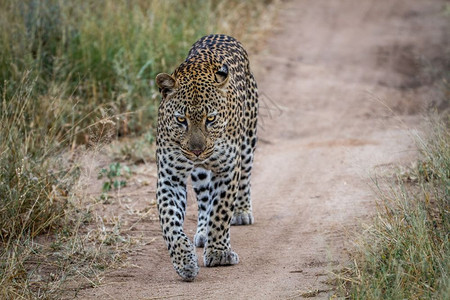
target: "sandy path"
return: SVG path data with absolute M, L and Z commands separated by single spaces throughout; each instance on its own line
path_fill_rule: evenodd
M 419 60 L 434 63 L 448 39 L 442 12 L 444 1 L 398 1 L 388 0 L 302 1 L 285 2 L 279 18 L 279 25 L 261 53 L 251 58 L 261 92 L 260 138 L 254 170 L 253 189 L 255 224 L 251 226 L 232 227 L 232 247 L 240 255 L 240 263 L 234 267 L 201 268 L 198 278 L 192 283 L 182 282 L 172 268 L 155 216 L 147 217 L 133 228 L 152 241 L 129 256 L 131 267 L 110 272 L 100 287 L 81 291 L 77 297 L 84 299 L 162 299 L 170 298 L 195 299 L 270 299 L 301 298 L 302 292 L 318 290 L 317 298 L 327 298 L 331 292 L 325 281 L 330 271 L 346 261 L 345 249 L 350 246 L 351 232 L 374 211 L 374 197 L 368 182 L 369 174 L 391 165 L 414 160 L 415 152 L 409 129 L 419 126 L 420 118 L 416 115 L 431 102 L 429 95 L 434 78 L 419 67 Z M 138 194 L 131 206 L 144 208 L 155 195 L 146 187 L 133 190 Z M 185 231 L 193 238 L 196 218 L 196 205 L 191 194 Z M 142 168 L 154 175 L 154 165 L 147 165 Z M 127 222 L 132 223 L 123 212 L 116 212 Z

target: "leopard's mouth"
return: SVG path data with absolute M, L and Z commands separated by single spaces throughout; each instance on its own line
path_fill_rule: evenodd
M 181 150 L 182 152 L 185 157 L 193 162 L 202 162 L 209 158 L 213 153 L 213 149 L 208 149 L 200 153 L 193 153 L 193 152 L 182 149 Z

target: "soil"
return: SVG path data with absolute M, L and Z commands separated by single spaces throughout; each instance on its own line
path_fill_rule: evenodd
M 254 167 L 252 187 L 255 224 L 231 228 L 231 244 L 240 257 L 240 264 L 230 267 L 202 268 L 194 282 L 183 282 L 173 269 L 160 230 L 155 208 L 155 183 L 156 169 L 153 162 L 138 166 L 128 187 L 121 191 L 120 201 L 106 206 L 104 213 L 119 218 L 129 234 L 144 240 L 128 254 L 126 267 L 108 272 L 98 287 L 82 289 L 76 296 L 81 299 L 298 299 L 306 297 L 327 298 L 335 292 L 328 283 L 332 272 L 348 263 L 348 253 L 353 247 L 354 236 L 363 223 L 369 223 L 375 211 L 376 195 L 369 179 L 376 174 L 390 172 L 398 165 L 411 163 L 418 157 L 412 135 L 421 128 L 423 111 L 439 103 L 438 71 L 444 62 L 440 58 L 448 48 L 448 17 L 444 16 L 445 1 L 401 0 L 373 0 L 313 1 L 299 0 L 282 3 L 277 24 L 258 54 L 249 54 L 260 90 L 259 142 Z M 190 192 L 185 228 L 188 235 L 193 239 L 196 223 L 196 202 Z M 201 258 L 203 249 L 197 249 Z

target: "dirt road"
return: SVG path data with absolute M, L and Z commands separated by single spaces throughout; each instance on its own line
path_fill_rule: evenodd
M 435 98 L 434 74 L 420 66 L 438 64 L 443 47 L 448 47 L 448 31 L 443 14 L 444 1 L 403 0 L 381 0 L 305 1 L 299 0 L 284 3 L 279 16 L 279 24 L 259 55 L 250 56 L 259 85 L 261 95 L 260 136 L 253 177 L 253 196 L 255 225 L 232 227 L 231 238 L 232 247 L 240 255 L 240 264 L 230 267 L 202 268 L 195 282 L 183 282 L 172 268 L 160 231 L 156 215 L 148 214 L 132 228 L 134 232 L 140 232 L 149 242 L 130 255 L 130 267 L 110 272 L 100 287 L 81 291 L 77 296 L 82 299 L 270 299 L 303 298 L 305 292 L 314 291 L 317 298 L 326 298 L 332 293 L 325 281 L 330 271 L 347 262 L 346 250 L 351 246 L 352 232 L 374 212 L 374 195 L 369 184 L 370 175 L 413 160 L 416 154 L 410 134 L 421 122 L 420 114 Z M 143 166 L 139 176 L 152 183 L 148 186 L 132 185 L 126 189 L 135 193 L 133 202 L 127 204 L 134 209 L 145 207 L 155 198 L 153 187 L 154 177 L 144 177 L 155 173 L 155 166 L 150 164 Z M 196 204 L 191 193 L 185 228 L 191 239 L 195 232 Z M 117 211 L 125 225 L 137 221 L 125 213 Z M 197 249 L 200 258 L 203 249 Z

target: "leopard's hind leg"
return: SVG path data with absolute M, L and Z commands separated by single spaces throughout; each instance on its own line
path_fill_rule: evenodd
M 251 186 L 250 182 L 254 156 L 257 139 L 256 135 L 257 129 L 258 97 L 256 81 L 254 79 L 251 73 L 247 76 L 248 88 L 246 98 L 244 104 L 244 134 L 242 139 L 241 152 L 241 172 L 238 195 L 235 201 L 234 212 L 231 222 L 232 225 L 246 225 L 253 224 L 254 220 L 252 211 L 251 194 Z

